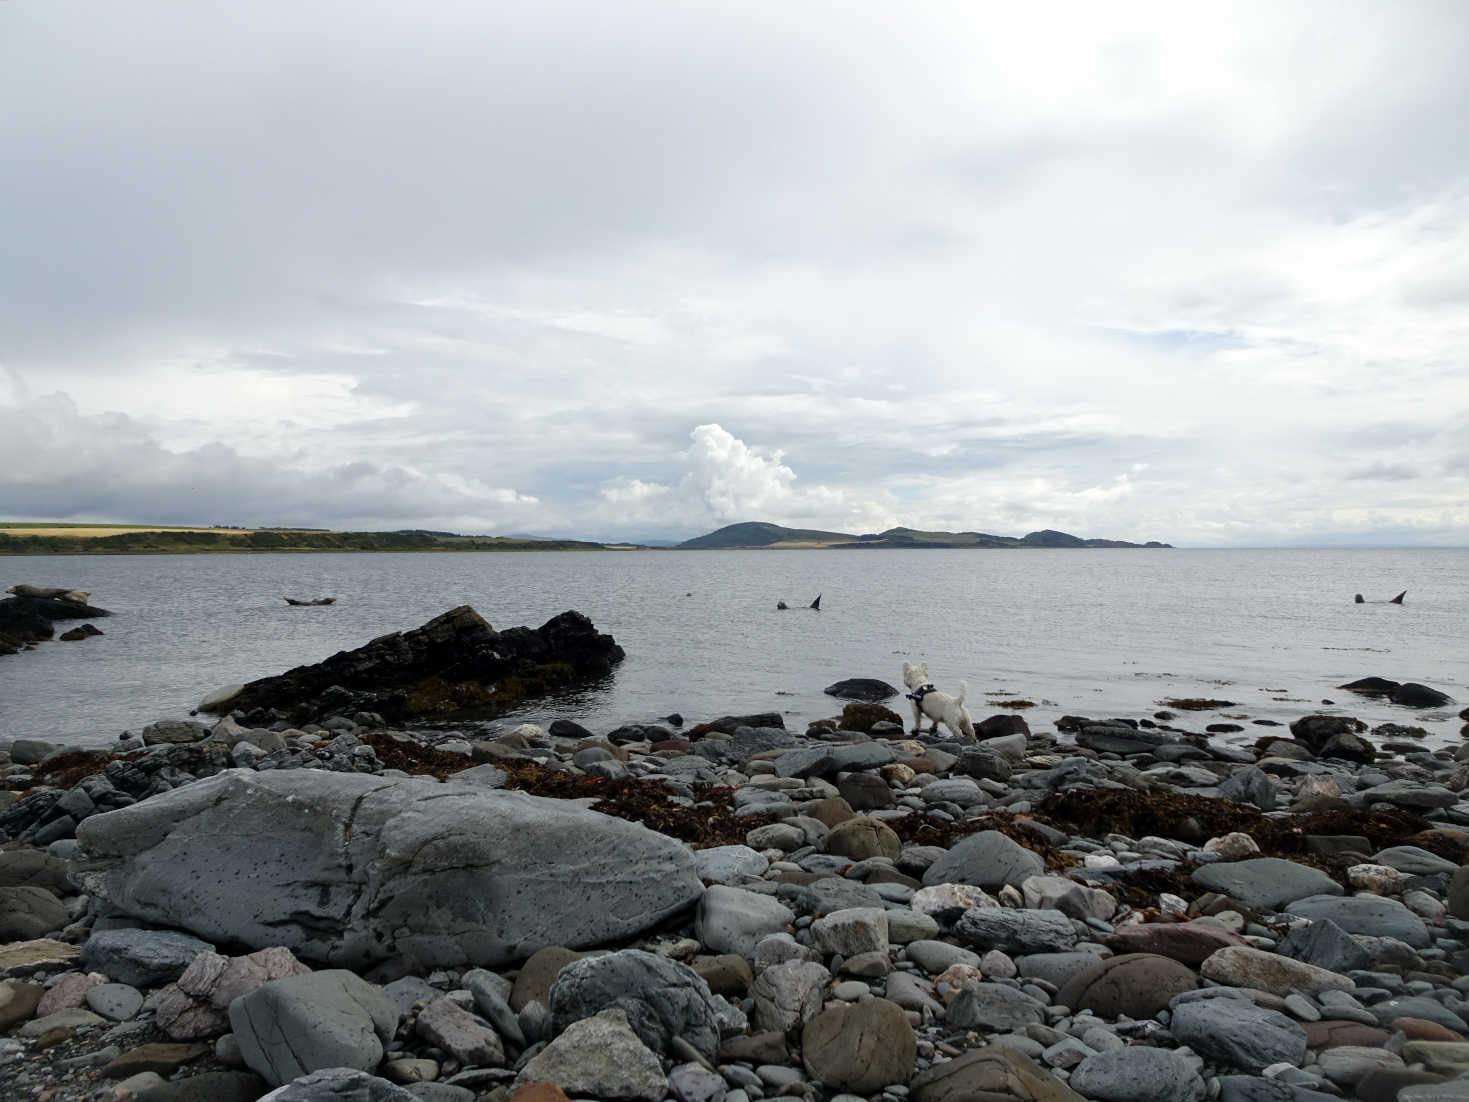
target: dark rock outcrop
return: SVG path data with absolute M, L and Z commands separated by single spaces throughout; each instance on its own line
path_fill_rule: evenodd
M 471 606 L 459 606 L 412 630 L 383 636 L 355 650 L 341 652 L 321 662 L 251 682 L 227 700 L 210 700 L 206 711 L 250 712 L 257 709 L 280 711 L 298 724 L 365 710 L 377 713 L 389 721 L 469 713 L 489 716 L 506 712 L 532 697 L 608 674 L 625 655 L 610 635 L 599 633 L 587 617 L 576 611 L 563 612 L 538 628 L 516 627 L 497 632 Z
M 25 596 L 11 596 L 0 601 L 0 654 L 13 653 L 27 644 L 47 640 L 53 637 L 53 621 L 91 619 L 108 616 L 109 612 L 82 602 L 60 598 Z

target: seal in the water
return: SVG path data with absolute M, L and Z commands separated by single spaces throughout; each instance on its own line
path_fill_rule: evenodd
M 787 610 L 788 608 L 787 604 L 782 600 L 778 601 L 776 606 L 777 610 Z

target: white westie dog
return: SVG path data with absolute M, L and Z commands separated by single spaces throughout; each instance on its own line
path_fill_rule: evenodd
M 940 722 L 948 728 L 952 736 L 975 740 L 975 732 L 971 718 L 964 706 L 967 690 L 967 682 L 961 680 L 959 694 L 954 696 L 938 691 L 929 680 L 926 664 L 903 663 L 903 682 L 909 690 L 907 695 L 913 706 L 914 718 L 913 734 L 919 734 L 924 716 L 932 721 L 931 734 L 937 732 Z

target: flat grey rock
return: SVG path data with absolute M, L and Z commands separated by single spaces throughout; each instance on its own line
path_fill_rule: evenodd
M 998 831 L 983 831 L 962 840 L 948 850 L 925 871 L 922 880 L 923 884 L 959 883 L 994 889 L 1009 884 L 1017 887 L 1029 877 L 1044 872 L 1044 863 L 1040 856 L 1020 845 Z
M 138 987 L 153 987 L 169 983 L 177 979 L 199 953 L 214 951 L 215 945 L 189 935 L 169 930 L 117 929 L 94 931 L 82 947 L 81 964 L 84 970 L 103 973 L 116 982 Z
M 1174 1000 L 1172 1007 L 1171 1030 L 1176 1038 L 1204 1057 L 1225 1067 L 1257 1073 L 1274 1063 L 1285 1062 L 1300 1067 L 1306 1056 L 1306 1035 L 1302 1026 L 1280 1013 L 1259 1007 L 1247 999 L 1223 997 Z
M 1373 896 L 1336 897 L 1331 895 L 1316 895 L 1294 901 L 1285 907 L 1286 913 L 1312 919 L 1329 919 L 1350 934 L 1395 938 L 1415 948 L 1426 948 L 1432 939 L 1422 919 L 1396 900 Z
M 1191 879 L 1202 888 L 1230 896 L 1251 909 L 1272 911 L 1296 900 L 1315 895 L 1340 895 L 1343 890 L 1335 880 L 1320 870 L 1283 859 L 1263 857 L 1231 862 L 1220 862 L 1204 865 L 1194 870 Z
M 795 913 L 774 897 L 734 887 L 715 885 L 706 890 L 700 900 L 695 919 L 695 934 L 705 947 L 717 953 L 732 953 L 748 958 L 753 958 L 755 946 L 769 934 L 781 931 L 795 920 Z
M 1071 920 L 1058 911 L 1050 910 L 1023 911 L 1010 909 L 976 908 L 964 912 L 954 927 L 955 936 L 966 944 L 979 949 L 998 949 L 1010 955 L 1068 951 L 1074 947 L 1078 939 Z
M 1073 1070 L 1069 1084 L 1077 1092 L 1098 1102 L 1201 1102 L 1207 1095 L 1207 1086 L 1184 1057 L 1170 1050 L 1132 1045 L 1085 1057 Z
M 396 1012 L 377 988 L 346 970 L 325 970 L 273 980 L 234 1000 L 229 1007 L 229 1020 L 246 1064 L 271 1085 L 280 1086 L 311 1072 L 342 1068 L 371 1071 L 381 1062 L 385 1044 L 392 1040 L 399 1020 Z
M 1015 988 L 996 983 L 972 983 L 964 986 L 949 1004 L 946 1021 L 949 1027 L 959 1029 L 975 1029 L 987 1033 L 1001 1033 L 1023 1030 L 1026 1025 L 1044 1022 L 1046 1004 Z
M 696 900 L 702 891 L 688 846 L 646 828 L 562 801 L 480 787 L 316 770 L 229 770 L 125 808 L 86 819 L 80 839 L 93 867 L 84 875 L 90 890 L 124 912 L 150 922 L 253 948 L 283 945 L 302 958 L 358 968 L 400 954 L 432 966 L 495 965 L 521 959 L 545 945 L 596 946 L 637 934 Z

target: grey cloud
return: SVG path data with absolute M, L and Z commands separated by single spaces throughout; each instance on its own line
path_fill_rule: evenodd
M 1382 463 L 1375 463 L 1371 465 L 1353 470 L 1343 475 L 1346 479 L 1354 481 L 1407 481 L 1421 477 L 1418 468 L 1404 464 Z

